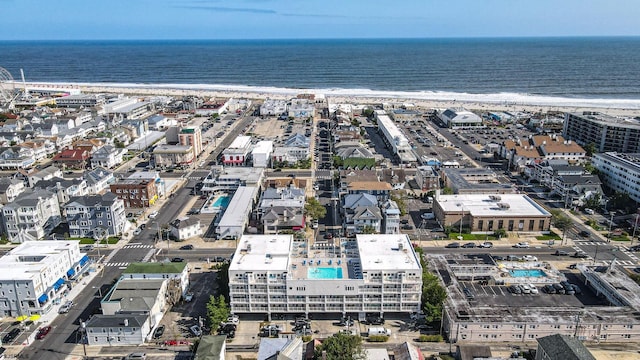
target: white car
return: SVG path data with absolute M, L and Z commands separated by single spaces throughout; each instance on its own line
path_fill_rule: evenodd
M 527 242 L 520 242 L 518 243 L 512 246 L 515 248 L 529 248 L 529 243 Z
M 532 284 L 528 284 L 528 285 L 530 289 L 531 294 L 538 294 L 539 292 L 536 286 Z
M 434 214 L 432 213 L 423 213 L 421 216 L 422 219 L 427 220 L 431 220 L 435 218 Z
M 525 255 L 521 258 L 525 261 L 538 261 L 538 258 L 535 256 L 529 255 Z
M 148 215 L 148 218 L 152 219 L 157 217 L 158 215 L 158 211 L 154 211 Z
M 190 327 L 190 330 L 195 336 L 200 337 L 202 335 L 202 331 L 201 329 L 198 325 L 194 325 Z
M 138 227 L 138 228 L 135 229 L 133 233 L 133 235 L 137 236 L 138 235 L 142 232 L 142 229 Z

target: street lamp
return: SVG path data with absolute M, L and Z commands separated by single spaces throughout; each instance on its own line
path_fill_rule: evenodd
M 84 355 L 83 359 L 86 359 L 87 357 L 86 346 L 86 324 L 84 321 L 80 320 L 80 328 L 79 330 L 81 334 L 81 340 L 83 347 L 83 351 Z

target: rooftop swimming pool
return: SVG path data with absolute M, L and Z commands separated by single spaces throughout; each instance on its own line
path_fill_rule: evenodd
M 508 271 L 512 277 L 547 277 L 547 275 L 543 270 L 537 269 L 513 269 Z
M 342 268 L 326 267 L 309 267 L 307 273 L 308 279 L 342 279 L 343 277 Z

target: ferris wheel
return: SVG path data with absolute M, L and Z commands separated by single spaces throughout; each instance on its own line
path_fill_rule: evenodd
M 5 104 L 11 105 L 16 96 L 16 89 L 14 80 L 11 74 L 4 68 L 0 67 L 0 105 Z

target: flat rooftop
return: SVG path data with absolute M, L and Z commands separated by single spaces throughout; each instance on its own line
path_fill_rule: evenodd
M 412 244 L 407 234 L 368 235 L 358 234 L 356 238 L 363 271 L 390 270 L 396 270 L 403 269 L 420 271 L 420 264 L 412 248 Z
M 254 198 L 257 196 L 258 188 L 251 186 L 239 186 L 235 192 L 226 209 L 218 225 L 220 227 L 243 226 L 245 219 L 248 215 L 247 208 L 250 208 Z
M 248 271 L 259 270 L 278 271 L 287 272 L 289 265 L 289 256 L 293 241 L 293 235 L 289 234 L 285 235 L 277 235 L 243 235 L 240 240 L 232 261 L 229 268 L 230 271 Z
M 251 137 L 242 135 L 243 136 L 239 136 L 229 145 L 228 149 L 243 149 L 249 146 L 251 142 Z
M 550 213 L 543 208 L 526 195 L 522 194 L 502 194 L 498 195 L 480 194 L 459 194 L 455 195 L 440 195 L 435 200 L 442 209 L 447 213 L 464 212 L 469 213 L 473 216 L 489 217 L 494 216 L 497 218 L 507 216 L 511 217 L 520 216 L 550 216 Z M 500 207 L 500 204 L 507 204 L 508 208 Z
M 44 241 L 31 241 L 25 242 L 16 247 L 0 258 L 0 280 L 13 280 L 32 279 L 34 276 L 38 278 L 43 268 L 59 263 L 59 256 L 69 256 L 65 254 L 73 248 L 78 248 L 79 241 Z
M 150 262 L 146 263 L 130 263 L 127 267 L 123 272 L 123 274 L 159 274 L 178 273 L 182 273 L 187 265 L 187 262 Z
M 581 113 L 569 113 L 572 115 L 581 118 L 590 120 L 598 123 L 602 125 L 608 125 L 612 124 L 633 127 L 640 127 L 640 120 L 633 118 L 623 118 L 597 112 L 583 112 Z

